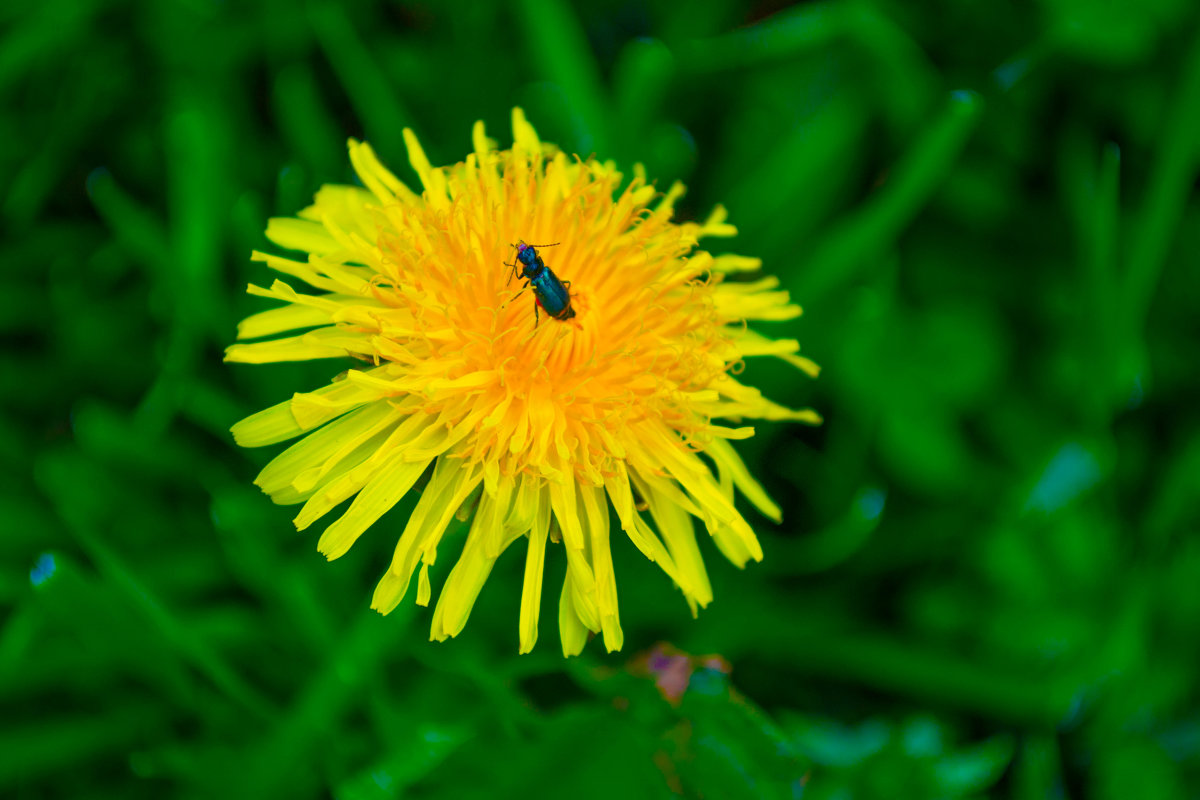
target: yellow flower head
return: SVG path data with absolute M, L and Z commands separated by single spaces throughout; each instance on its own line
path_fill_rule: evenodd
M 763 555 L 756 537 L 733 503 L 735 485 L 764 515 L 779 520 L 779 510 L 749 473 L 728 440 L 749 437 L 754 429 L 713 425 L 714 418 L 820 421 L 814 412 L 778 406 L 730 375 L 744 356 L 773 355 L 816 374 L 793 340 L 770 340 L 746 328 L 745 320 L 785 320 L 801 314 L 774 278 L 735 283 L 727 274 L 759 268 L 759 260 L 696 250 L 698 238 L 734 235 L 720 207 L 703 224 L 671 222 L 673 203 L 684 191 L 678 183 L 661 197 L 638 168 L 626 186 L 612 163 L 572 158 L 540 140 L 519 109 L 513 109 L 513 149 L 500 151 L 476 122 L 473 153 L 451 167 L 432 167 L 411 130 L 404 133 L 411 163 L 425 190 L 419 196 L 379 163 L 369 145 L 350 141 L 350 158 L 365 188 L 325 185 L 298 218 L 271 219 L 266 236 L 280 247 L 309 254 L 304 262 L 255 252 L 253 258 L 318 290 L 303 294 L 284 281 L 248 290 L 286 304 L 245 319 L 237 338 L 254 339 L 307 328 L 307 333 L 228 347 L 226 360 L 253 363 L 353 356 L 366 363 L 312 392 L 300 393 L 233 426 L 237 443 L 252 448 L 304 436 L 265 467 L 255 482 L 279 504 L 303 504 L 294 523 L 303 530 L 351 497 L 352 503 L 322 534 L 317 548 L 335 559 L 427 474 L 427 480 L 374 595 L 373 607 L 386 615 L 403 599 L 420 561 L 416 602 L 426 606 L 432 593 L 428 574 L 452 517 L 474 515 L 460 554 L 443 587 L 433 615 L 432 639 L 458 635 L 498 556 L 515 540 L 528 540 L 519 630 L 521 653 L 536 643 L 546 540 L 564 544 L 568 563 L 560 601 L 559 622 L 564 655 L 579 653 L 590 631 L 601 633 L 610 652 L 623 646 L 609 541 L 609 503 L 627 537 L 672 578 L 694 611 L 712 598 L 690 517 L 699 518 L 720 550 L 738 566 Z M 568 287 L 574 316 L 563 320 L 535 310 L 535 297 L 514 269 L 517 241 L 540 245 L 537 254 Z

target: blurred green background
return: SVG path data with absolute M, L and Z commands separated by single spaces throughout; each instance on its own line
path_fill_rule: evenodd
M 1191 198 L 1200 150 L 1200 9 L 1186 0 L 731 2 L 282 2 L 11 0 L 0 9 L 0 386 L 0 564 L 0 795 L 7 797 L 701 797 L 710 798 L 1200 798 L 1200 412 L 1200 204 Z M 562 660 L 555 629 L 557 590 L 547 588 L 539 648 L 517 657 L 521 548 L 502 557 L 460 639 L 428 643 L 429 612 L 407 602 L 385 619 L 367 608 L 411 500 L 332 565 L 250 481 L 278 448 L 237 450 L 227 427 L 246 414 L 325 382 L 344 364 L 223 365 L 238 318 L 267 305 L 242 291 L 269 275 L 248 260 L 270 215 L 295 213 L 323 182 L 352 182 L 344 139 L 364 136 L 411 183 L 400 130 L 412 126 L 435 164 L 463 159 L 476 118 L 506 144 L 511 106 L 522 105 L 545 139 L 690 185 L 680 215 L 696 218 L 723 201 L 742 235 L 718 246 L 762 258 L 807 309 L 801 321 L 762 326 L 769 335 L 797 339 L 826 370 L 815 383 L 794 371 L 752 362 L 745 376 L 777 400 L 823 412 L 822 428 L 764 423 L 739 449 L 786 511 L 782 527 L 747 511 L 767 558 L 739 573 L 705 543 L 717 600 L 695 622 L 665 576 L 614 536 L 626 651 L 610 655 L 594 640 L 579 659 Z M 566 568 L 560 549 L 551 548 L 548 587 Z

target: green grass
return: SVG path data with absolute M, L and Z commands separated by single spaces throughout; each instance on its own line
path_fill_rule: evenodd
M 1193 797 L 1200 782 L 1200 376 L 1200 206 L 1193 197 L 1200 153 L 1200 14 L 1185 0 L 987 4 L 869 0 L 802 4 L 550 2 L 437 3 L 14 1 L 0 9 L 0 465 L 0 795 L 7 797 L 670 797 L 938 798 Z M 819 381 L 752 362 L 745 377 L 778 401 L 820 410 L 824 427 L 765 424 L 739 450 L 785 511 L 780 527 L 746 509 L 767 559 L 740 572 L 704 546 L 717 600 L 694 621 L 664 575 L 614 536 L 626 651 L 563 660 L 557 649 L 555 591 L 547 588 L 540 647 L 516 656 L 522 558 L 501 558 L 462 636 L 443 645 L 426 642 L 431 611 L 406 603 L 385 619 L 368 610 L 370 594 L 413 501 L 393 510 L 345 557 L 330 565 L 250 481 L 273 452 L 236 449 L 227 430 L 240 417 L 328 380 L 341 364 L 223 365 L 238 319 L 266 305 L 242 291 L 267 273 L 248 259 L 270 215 L 295 213 L 322 183 L 352 181 L 344 139 L 366 138 L 401 177 L 414 182 L 399 132 L 412 126 L 435 164 L 463 159 L 477 118 L 504 144 L 512 105 L 521 105 L 544 139 L 690 186 L 679 213 L 693 219 L 724 202 L 742 233 L 727 248 L 761 258 L 807 310 L 801 321 L 767 325 L 825 367 Z M 726 659 L 732 671 L 699 663 L 678 707 L 659 696 L 643 655 L 659 642 Z M 566 569 L 561 551 L 549 549 L 547 587 Z

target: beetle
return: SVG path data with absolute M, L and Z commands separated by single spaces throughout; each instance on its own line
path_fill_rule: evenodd
M 508 282 L 515 276 L 525 279 L 525 284 L 517 296 L 527 288 L 532 288 L 535 298 L 535 328 L 538 324 L 540 319 L 538 310 L 539 306 L 555 319 L 562 320 L 573 318 L 576 314 L 571 305 L 570 282 L 561 280 L 545 263 L 535 248 L 555 246 L 559 243 L 532 246 L 520 240 L 516 246 L 517 258 L 512 264 L 504 264 L 513 268 Z

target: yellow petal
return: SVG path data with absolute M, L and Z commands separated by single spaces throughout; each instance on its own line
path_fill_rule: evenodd
M 300 279 L 316 288 L 335 293 L 345 289 L 340 283 L 322 274 L 310 264 L 264 253 L 254 250 L 251 255 L 251 260 L 265 263 L 269 267 L 277 271 Z
M 654 213 L 661 216 L 665 219 L 669 219 L 673 212 L 675 203 L 686 191 L 684 184 L 677 180 L 664 195 Z
M 402 459 L 403 453 L 399 451 L 358 494 L 344 515 L 328 527 L 319 540 L 318 550 L 330 560 L 337 558 L 344 554 L 364 531 L 397 503 L 412 487 L 431 462 L 407 462 Z
M 321 309 L 291 305 L 268 310 L 247 317 L 238 324 L 237 339 L 258 338 L 291 330 L 328 324 L 330 320 L 329 313 Z
M 724 557 L 740 569 L 744 567 L 752 559 L 761 560 L 761 553 L 756 557 L 746 544 L 745 539 L 728 525 L 719 524 L 709 529 L 711 537 Z
M 698 236 L 703 237 L 718 237 L 725 238 L 737 235 L 737 228 L 725 222 L 728 215 L 727 211 L 723 206 L 718 204 L 714 208 L 710 215 L 701 226 Z
M 418 592 L 416 601 L 419 606 L 426 607 L 431 597 L 431 586 L 428 574 L 429 563 L 423 563 L 419 573 L 418 588 Z
M 454 513 L 465 498 L 480 482 L 478 470 L 466 470 L 459 462 L 447 463 L 447 459 L 438 459 L 432 476 L 407 523 L 395 549 L 391 565 L 377 586 L 372 601 L 372 608 L 384 614 L 390 613 L 403 598 L 409 584 L 419 556 L 423 550 L 435 547 Z
M 550 504 L 544 488 L 535 506 L 533 526 L 529 532 L 529 542 L 527 552 L 521 603 L 519 630 L 519 653 L 527 653 L 532 650 L 537 640 L 546 544 L 550 517 Z
M 728 471 L 735 485 L 758 510 L 777 523 L 782 519 L 781 510 L 770 498 L 763 487 L 753 477 L 736 451 L 728 442 L 718 439 L 712 441 L 706 450 L 722 471 Z
M 647 558 L 656 563 L 687 593 L 693 592 L 690 585 L 679 572 L 673 560 L 662 543 L 647 526 L 634 507 L 627 476 L 623 467 L 618 466 L 617 474 L 605 478 L 605 487 L 619 518 L 623 530 L 633 543 Z
M 493 534 L 493 529 L 507 512 L 507 508 L 484 496 L 477 512 L 462 553 L 451 572 L 441 593 L 435 610 L 431 633 L 432 638 L 441 641 L 448 637 L 454 637 L 463 630 L 475 602 L 495 563 L 497 556 L 489 554 L 487 543 Z
M 293 398 L 252 415 L 234 425 L 231 429 L 236 442 L 243 447 L 256 447 L 279 442 L 299 435 L 362 405 L 379 396 L 344 386 L 346 381 L 331 384 L 307 394 L 295 394 Z
M 750 257 L 732 254 L 724 254 L 713 257 L 712 269 L 717 272 L 726 273 L 756 271 L 762 267 L 762 259 Z
M 820 367 L 810 359 L 796 355 L 800 349 L 800 343 L 791 339 L 772 340 L 752 330 L 733 331 L 731 337 L 740 355 L 747 356 L 771 355 L 786 361 L 814 378 L 819 375 Z
M 599 619 L 595 599 L 595 579 L 584 552 L 585 541 L 575 497 L 575 485 L 573 481 L 549 482 L 549 496 L 554 515 L 563 533 L 563 541 L 567 551 L 568 567 L 574 578 L 574 587 L 576 591 L 576 607 L 579 615 L 591 630 L 599 630 Z
M 298 423 L 305 429 L 311 429 L 352 409 L 378 399 L 382 396 L 379 391 L 354 384 L 349 381 L 338 381 L 311 392 L 295 394 L 291 401 L 291 410 Z
M 730 501 L 720 490 L 711 474 L 694 454 L 684 453 L 673 439 L 674 435 L 662 431 L 655 426 L 643 426 L 642 430 L 647 439 L 657 440 L 658 446 L 653 449 L 663 469 L 677 480 L 705 514 L 705 520 L 711 532 L 720 529 L 732 533 L 754 560 L 759 561 L 762 557 L 761 547 L 752 531 Z
M 345 462 L 365 448 L 368 457 L 382 450 L 384 434 L 395 429 L 405 412 L 383 402 L 367 406 L 368 414 L 351 426 L 339 429 L 335 449 L 318 457 L 314 456 L 293 473 L 291 484 L 298 492 L 307 493 L 328 482 L 331 474 Z M 312 439 L 341 422 L 345 417 L 337 420 L 306 439 Z M 357 459 L 358 464 L 364 459 Z
M 347 436 L 352 439 L 375 430 L 377 426 L 395 418 L 394 411 L 385 405 L 374 405 L 348 413 L 286 449 L 265 466 L 254 481 L 266 494 L 273 495 L 292 485 L 300 473 L 326 463 L 332 457 L 341 451 L 343 459 L 348 453 L 344 451 Z M 300 491 L 307 491 L 311 486 Z
M 512 125 L 514 141 L 514 150 L 519 150 L 528 155 L 540 155 L 542 151 L 541 142 L 536 132 L 526 119 L 523 110 L 515 106 L 512 112 Z
M 702 607 L 712 601 L 712 591 L 695 536 L 694 525 L 690 516 L 681 506 L 673 502 L 661 492 L 654 490 L 648 482 L 642 492 L 647 501 L 652 516 L 680 572 L 687 575 L 693 592 L 691 598 Z
M 621 649 L 623 642 L 623 634 L 619 621 L 617 587 L 610 550 L 608 506 L 604 490 L 592 487 L 581 487 L 580 493 L 584 508 L 596 585 L 596 600 L 606 649 L 611 652 Z
M 409 157 L 410 163 L 418 175 L 425 189 L 424 199 L 434 208 L 446 208 L 449 204 L 445 174 L 441 169 L 432 167 L 417 138 L 411 129 L 405 127 L 402 132 Z
M 413 202 L 417 199 L 414 193 L 392 173 L 382 165 L 370 145 L 351 139 L 348 143 L 349 155 L 356 172 L 366 187 L 384 204 L 390 204 L 398 202 Z
M 254 414 L 236 423 L 231 429 L 235 442 L 241 447 L 259 447 L 284 441 L 304 433 L 306 429 L 298 424 L 291 410 L 291 400 L 277 404 Z
M 371 242 L 377 238 L 376 224 L 369 208 L 378 204 L 377 199 L 371 192 L 357 186 L 325 185 L 320 188 L 316 194 L 314 204 L 299 215 L 327 225 L 333 225 L 352 234 L 356 234 Z
M 572 574 L 569 569 L 565 577 L 559 603 L 559 626 L 563 657 L 578 656 L 587 640 L 588 630 L 577 614 L 572 599 L 574 595 L 572 584 Z
M 722 284 L 713 296 L 718 315 L 724 319 L 737 320 L 785 321 L 801 316 L 803 310 L 798 306 L 790 303 L 790 297 L 787 291 L 746 293 L 725 290 L 730 284 Z
M 224 361 L 255 364 L 289 361 L 298 361 L 344 357 L 351 352 L 371 352 L 370 345 L 362 334 L 354 334 L 335 326 L 330 326 L 296 336 L 249 344 L 234 344 L 226 348 Z
M 266 235 L 269 240 L 283 248 L 317 254 L 334 253 L 342 248 L 321 223 L 301 219 L 276 217 L 268 220 Z

